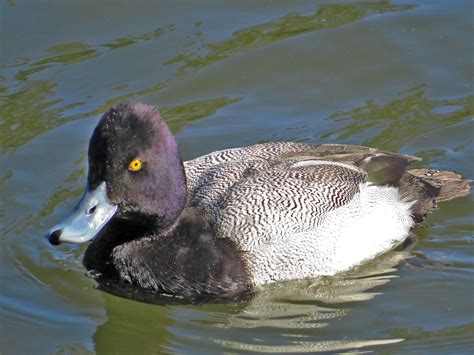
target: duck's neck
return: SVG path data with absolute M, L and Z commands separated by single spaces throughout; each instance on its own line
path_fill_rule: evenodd
M 154 226 L 146 223 L 135 224 L 129 220 L 117 218 L 112 220 L 88 246 L 84 254 L 83 263 L 87 270 L 92 270 L 101 275 L 107 278 L 116 278 L 118 274 L 112 262 L 112 253 L 115 248 L 123 244 L 153 233 Z
M 174 159 L 170 159 L 173 169 L 167 169 L 161 182 L 161 189 L 156 193 L 152 193 L 144 199 L 148 202 L 146 213 L 137 208 L 127 208 L 120 210 L 112 220 L 102 229 L 100 233 L 89 245 L 85 253 L 83 263 L 88 270 L 94 270 L 101 274 L 114 276 L 116 271 L 110 261 L 112 252 L 117 247 L 125 243 L 140 239 L 146 236 L 153 236 L 157 237 L 171 234 L 178 223 L 186 203 L 187 193 L 186 178 L 183 165 L 178 154 Z

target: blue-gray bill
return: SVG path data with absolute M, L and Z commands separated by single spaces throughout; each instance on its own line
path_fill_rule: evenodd
M 86 191 L 70 216 L 49 230 L 45 236 L 51 244 L 56 245 L 63 242 L 78 243 L 82 243 L 87 242 L 93 239 L 114 215 L 118 207 L 110 203 L 107 197 L 106 186 L 105 181 L 98 186 L 93 191 L 87 186 Z

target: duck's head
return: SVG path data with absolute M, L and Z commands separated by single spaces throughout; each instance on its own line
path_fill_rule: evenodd
M 89 166 L 86 191 L 71 215 L 62 222 L 49 230 L 46 237 L 53 244 L 64 242 L 82 243 L 93 239 L 106 224 L 113 218 L 128 220 L 132 224 L 147 224 L 157 229 L 169 227 L 177 218 L 183 209 L 186 198 L 186 181 L 183 167 L 176 141 L 157 110 L 153 107 L 141 104 L 122 104 L 106 112 L 95 129 L 91 138 L 88 152 Z

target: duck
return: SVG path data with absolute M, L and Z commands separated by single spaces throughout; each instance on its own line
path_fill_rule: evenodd
M 108 110 L 102 117 L 93 131 L 88 150 L 88 171 L 85 191 L 71 215 L 48 231 L 45 236 L 51 244 L 70 243 L 88 243 L 83 260 L 84 267 L 95 274 L 99 283 L 110 283 L 188 299 L 235 298 L 273 282 L 334 275 L 348 271 L 402 244 L 409 236 L 411 231 L 440 202 L 468 195 L 471 181 L 454 172 L 423 168 L 407 169 L 411 163 L 420 162 L 420 158 L 357 145 L 273 142 L 216 151 L 188 161 L 182 161 L 176 140 L 156 107 L 139 103 L 122 103 Z

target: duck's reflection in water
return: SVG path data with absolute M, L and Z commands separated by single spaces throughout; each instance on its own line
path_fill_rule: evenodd
M 397 266 L 408 257 L 408 251 L 392 251 L 349 273 L 333 277 L 275 283 L 265 286 L 256 293 L 238 301 L 216 302 L 191 304 L 179 299 L 112 285 L 101 285 L 97 288 L 121 297 L 119 298 L 104 293 L 108 321 L 98 327 L 93 339 L 97 350 L 102 349 L 108 352 L 113 350 L 128 351 L 166 351 L 201 349 L 211 351 L 298 352 L 318 352 L 356 349 L 399 342 L 405 339 L 381 337 L 366 339 L 329 339 L 330 332 L 321 333 L 325 330 L 329 330 L 333 323 L 349 315 L 358 303 L 370 300 L 382 293 L 379 287 L 398 277 L 395 272 Z M 117 339 L 123 340 L 117 344 Z

